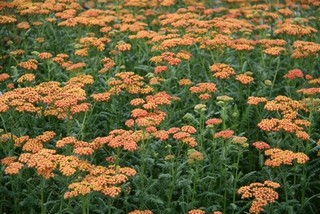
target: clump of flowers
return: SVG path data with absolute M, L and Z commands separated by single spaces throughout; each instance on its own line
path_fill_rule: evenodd
M 239 145 L 244 148 L 248 147 L 249 145 L 247 142 L 247 138 L 242 136 L 234 136 L 233 135 L 232 140 L 231 142 L 235 144 Z
M 226 64 L 220 63 L 216 63 L 210 66 L 210 70 L 214 73 L 213 76 L 219 79 L 226 79 L 231 76 L 236 74 L 233 68 Z
M 241 84 L 246 85 L 250 84 L 254 79 L 254 78 L 247 74 L 240 74 L 236 76 L 236 80 L 240 82 Z
M 218 132 L 214 134 L 214 138 L 219 138 L 228 139 L 233 137 L 234 131 L 232 130 L 224 130 L 219 132 Z
M 304 76 L 303 72 L 299 69 L 292 69 L 294 70 L 289 70 L 287 74 L 284 75 L 284 79 L 285 78 L 290 80 L 298 78 L 303 78 Z
M 269 111 L 278 111 L 282 117 L 281 119 L 276 118 L 264 119 L 257 124 L 259 128 L 265 131 L 273 131 L 277 132 L 279 131 L 283 131 L 291 133 L 295 133 L 296 136 L 304 140 L 309 140 L 309 135 L 304 131 L 304 127 L 310 127 L 310 122 L 306 120 L 300 119 L 297 118 L 300 110 L 307 112 L 308 110 L 305 105 L 301 102 L 290 98 L 285 96 L 278 96 L 273 100 L 267 101 L 264 108 Z
M 254 142 L 252 145 L 257 149 L 263 151 L 269 149 L 270 149 L 270 145 L 265 142 L 261 141 L 256 141 L 258 142 Z
M 96 101 L 102 102 L 103 101 L 108 101 L 111 97 L 113 95 L 117 95 L 121 93 L 122 91 L 126 91 L 130 94 L 148 94 L 152 92 L 153 88 L 145 83 L 143 82 L 144 78 L 138 75 L 133 72 L 120 72 L 115 75 L 115 78 L 110 79 L 108 83 L 109 83 L 110 89 L 102 93 L 92 94 L 91 97 Z
M 211 94 L 215 92 L 216 92 L 217 89 L 215 84 L 213 83 L 199 83 L 194 86 L 190 87 L 189 91 L 190 90 L 192 94 L 197 94 L 200 99 L 203 100 L 207 100 L 211 98 Z
M 273 168 L 276 167 L 277 167 L 283 164 L 286 165 L 292 165 L 294 160 L 296 160 L 298 164 L 302 164 L 306 163 L 309 159 L 309 157 L 305 154 L 301 152 L 295 153 L 289 150 L 284 150 L 277 148 L 273 148 L 265 151 L 265 155 L 270 157 L 265 161 L 265 165 Z
M 187 154 L 188 156 L 187 162 L 190 164 L 193 164 L 203 160 L 204 158 L 203 152 L 202 154 L 201 152 L 194 150 L 196 149 L 190 149 Z
M 279 183 L 267 180 L 262 183 L 252 183 L 248 186 L 243 186 L 238 189 L 238 194 L 240 194 L 242 199 L 253 198 L 253 201 L 249 210 L 250 213 L 256 214 L 260 213 L 264 211 L 264 207 L 269 203 L 273 203 L 277 200 L 279 196 L 277 192 L 274 190 L 280 187 Z
M 187 213 L 190 214 L 205 214 L 205 211 L 204 211 L 200 209 L 195 209 L 191 210 Z

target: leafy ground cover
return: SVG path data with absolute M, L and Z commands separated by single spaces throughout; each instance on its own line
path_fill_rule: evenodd
M 231 0 L 225 1 L 165 0 L 104 0 L 90 1 L 64 0 L 16 0 L 0 2 L 0 161 L 0 213 L 121 213 L 142 214 L 185 213 L 192 214 L 213 213 L 320 213 L 320 113 L 320 37 L 319 32 L 320 2 L 316 0 L 256 1 Z

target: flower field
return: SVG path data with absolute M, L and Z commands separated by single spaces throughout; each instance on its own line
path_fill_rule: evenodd
M 261 1 L 257 0 L 97 0 L 93 1 L 63 0 L 5 0 L 0 3 L 0 213 L 36 213 L 181 214 L 301 213 L 306 214 L 320 213 L 320 33 L 320 0 Z

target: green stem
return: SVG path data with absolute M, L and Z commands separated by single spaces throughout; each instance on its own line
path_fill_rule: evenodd
M 169 192 L 168 197 L 168 207 L 171 208 L 172 197 L 174 190 L 174 185 L 176 181 L 176 171 L 175 164 L 176 166 L 175 162 L 176 163 L 174 160 L 172 163 L 171 161 L 171 179 Z
M 5 121 L 2 115 L 0 113 L 0 116 L 4 130 L 6 133 L 9 131 L 7 130 Z
M 288 188 L 288 184 L 286 179 L 286 175 L 282 172 L 282 169 L 280 172 L 282 177 L 284 188 L 285 197 L 286 207 L 289 207 L 288 200 L 289 202 L 288 197 L 288 193 L 289 189 Z
M 89 203 L 88 199 L 89 199 L 88 197 L 90 196 L 86 195 L 84 196 L 82 196 L 82 214 L 89 214 Z
M 13 176 L 10 176 L 10 180 L 11 188 L 13 192 L 13 193 L 18 192 L 17 189 L 17 179 L 15 175 Z M 19 208 L 18 202 L 18 198 L 14 196 L 13 198 L 14 202 L 14 212 L 16 213 L 20 213 Z M 11 178 L 13 177 L 13 179 Z
M 108 199 L 108 214 L 112 214 L 112 209 L 111 211 L 112 205 L 112 199 Z
M 193 208 L 195 205 L 195 200 L 196 202 L 195 198 L 197 190 L 196 189 L 198 181 L 198 177 L 199 173 L 197 172 L 199 172 L 198 168 L 199 166 L 197 162 L 196 165 L 196 169 L 195 167 L 196 171 L 194 177 L 193 184 L 192 195 L 192 199 L 191 203 Z
M 89 117 L 88 115 L 88 111 L 85 112 L 84 118 L 81 125 L 80 134 L 81 138 L 80 136 L 80 140 L 83 140 L 84 136 L 84 132 L 83 131 L 85 127 L 85 124 L 87 120 L 88 117 L 89 119 L 92 114 L 94 108 L 95 108 L 96 103 L 95 101 L 91 109 L 90 110 Z
M 240 158 L 241 157 L 243 152 L 242 147 L 239 152 L 238 151 L 236 166 L 235 177 L 233 187 L 233 199 L 232 201 L 234 205 L 235 203 L 236 195 L 237 191 L 238 175 L 239 168 Z M 233 210 L 232 212 L 233 214 L 235 210 Z
M 269 95 L 269 97 L 271 97 L 272 91 L 274 87 L 274 85 L 276 81 L 277 76 L 279 69 L 280 62 L 280 58 L 277 58 L 277 65 L 275 70 L 276 70 L 272 83 Z
M 227 141 L 223 140 L 222 155 L 222 161 L 221 170 L 223 178 L 223 184 L 219 186 L 225 187 L 224 188 L 224 192 L 223 203 L 223 213 L 226 213 L 227 196 L 227 166 L 226 147 L 226 142 Z
M 46 209 L 44 203 L 44 195 L 45 183 L 45 179 L 41 178 L 41 199 L 40 203 L 41 209 L 41 214 L 45 214 L 46 213 Z
M 199 121 L 200 125 L 199 129 L 200 128 L 199 132 L 200 136 L 200 148 L 201 152 L 203 152 L 204 154 L 205 149 L 203 143 L 204 145 L 204 113 L 202 110 L 200 113 L 200 119 Z
M 142 152 L 141 156 L 142 164 L 140 170 L 139 176 L 140 180 L 140 192 L 141 190 L 140 197 L 140 207 L 142 210 L 145 206 L 145 204 L 143 198 L 145 194 L 145 169 L 146 165 L 145 162 L 147 150 L 147 147 L 145 139 L 146 135 L 145 134 L 145 129 L 143 129 L 143 137 L 142 139 L 140 151 Z

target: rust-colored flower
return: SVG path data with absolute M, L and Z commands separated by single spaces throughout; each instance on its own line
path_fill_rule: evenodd
M 178 82 L 180 86 L 187 86 L 192 85 L 192 81 L 189 79 L 180 79 L 182 80 L 178 80 L 180 81 Z
M 270 149 L 270 145 L 265 142 L 261 141 L 256 141 L 258 142 L 254 142 L 252 145 L 257 149 L 263 151 L 269 149 Z
M 205 123 L 207 126 L 207 127 L 211 125 L 211 126 L 216 125 L 218 125 L 222 123 L 223 122 L 222 119 L 218 118 L 212 118 L 208 119 Z
M 214 134 L 214 138 L 220 138 L 227 139 L 233 137 L 234 131 L 232 130 L 224 130 L 219 132 L 218 132 Z
M 0 75 L 0 82 L 2 82 L 10 78 L 10 75 L 7 73 L 3 73 L 1 74 Z
M 299 69 L 292 69 L 294 70 L 289 70 L 288 73 L 284 75 L 284 78 L 292 80 L 293 79 L 299 78 L 303 78 L 304 76 L 303 72 Z

